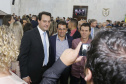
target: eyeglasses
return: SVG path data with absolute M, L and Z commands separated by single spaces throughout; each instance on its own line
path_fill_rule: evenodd
M 66 28 L 63 29 L 59 28 L 57 29 L 61 31 L 62 30 L 66 30 Z

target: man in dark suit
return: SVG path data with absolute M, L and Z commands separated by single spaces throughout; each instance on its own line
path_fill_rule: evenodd
M 67 30 L 67 26 L 66 22 L 62 21 L 60 21 L 57 25 L 57 34 L 53 36 L 50 37 L 51 52 L 51 58 L 52 64 L 59 59 L 59 58 L 63 52 L 67 49 L 72 47 L 72 37 L 68 35 L 66 35 Z M 70 67 L 67 67 L 63 72 L 61 75 L 60 79 L 58 80 L 60 80 L 60 84 L 68 84 L 68 79 L 70 72 Z
M 40 14 L 39 12 L 38 19 L 39 17 L 38 22 L 39 23 L 37 27 L 38 28 L 35 28 L 25 33 L 22 39 L 21 44 L 19 58 L 18 58 L 20 66 L 21 76 L 21 78 L 29 84 L 39 84 L 42 78 L 42 74 L 48 69 L 50 59 L 49 54 L 50 49 L 49 42 L 48 33 L 47 31 L 50 25 L 51 18 L 51 14 L 47 12 L 41 12 Z
M 69 35 L 73 37 L 73 39 L 74 39 L 82 37 L 81 36 L 77 28 L 78 24 L 78 21 L 75 19 L 71 19 L 68 24 L 68 28 L 69 28 L 68 34 L 71 34 Z
M 97 20 L 93 19 L 91 19 L 90 22 L 91 29 L 91 33 L 89 37 L 91 39 L 93 39 L 96 35 L 99 30 L 100 29 L 96 28 L 97 24 Z

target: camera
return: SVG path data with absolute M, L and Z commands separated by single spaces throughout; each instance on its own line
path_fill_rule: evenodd
M 82 44 L 79 52 L 79 56 L 87 56 L 87 52 L 89 45 L 90 44 Z

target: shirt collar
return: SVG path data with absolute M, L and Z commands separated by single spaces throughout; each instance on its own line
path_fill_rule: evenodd
M 56 38 L 58 40 L 60 40 L 58 36 L 58 34 Z M 67 40 L 67 36 L 66 35 L 64 40 Z
M 78 29 L 73 29 L 75 30 L 71 30 L 71 32 L 70 36 L 73 36 L 74 34 L 77 30 Z
M 38 25 L 37 27 L 38 29 L 40 34 L 42 35 L 44 32 Z M 46 32 L 46 31 L 45 30 L 45 32 Z
M 74 32 L 78 29 L 74 29 L 72 30 L 70 31 L 73 32 Z

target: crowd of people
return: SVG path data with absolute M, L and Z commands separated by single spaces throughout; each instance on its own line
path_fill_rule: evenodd
M 113 24 L 111 20 L 107 20 L 102 23 L 97 23 L 99 22 L 95 19 L 83 20 L 79 20 L 79 21 L 75 18 L 69 18 L 65 19 L 65 17 L 61 18 L 57 17 L 55 21 L 49 12 L 39 12 L 38 16 L 29 14 L 30 15 L 23 15 L 22 18 L 18 17 L 14 12 L 13 15 L 5 15 L 3 19 L 3 23 L 0 27 L 0 84 L 121 84 L 126 84 L 126 70 L 125 72 L 126 66 L 126 37 L 126 23 L 123 21 L 115 21 Z M 80 55 L 80 49 L 83 44 L 88 45 L 88 48 L 85 55 L 83 56 Z M 14 62 L 19 63 L 18 71 L 12 69 L 12 63 Z

